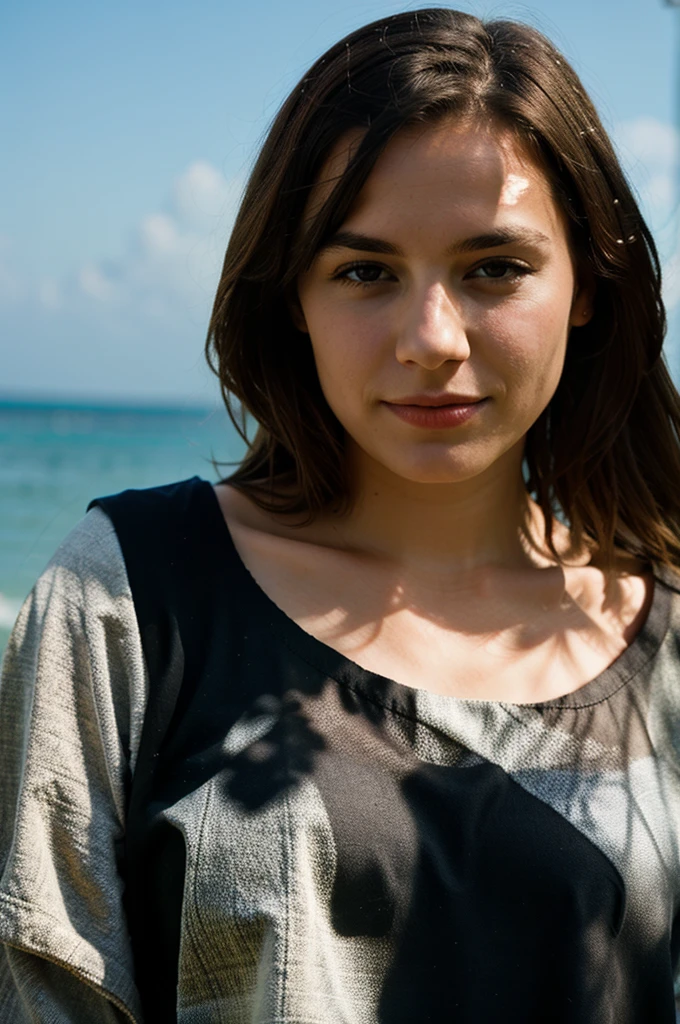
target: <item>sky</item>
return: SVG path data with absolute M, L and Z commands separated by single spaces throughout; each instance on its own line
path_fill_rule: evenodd
M 218 393 L 202 357 L 209 313 L 234 212 L 257 149 L 280 103 L 313 61 L 344 34 L 370 21 L 418 4 L 316 0 L 184 1 L 25 0 L 14 4 L 0 4 L 0 132 L 4 142 L 0 174 L 0 396 L 206 403 Z M 680 230 L 678 212 L 678 115 L 680 108 L 680 12 L 657 0 L 541 0 L 527 4 L 460 1 L 459 8 L 484 17 L 514 18 L 535 25 L 554 41 L 576 68 L 608 128 L 658 241 L 663 259 L 671 321 L 667 356 L 677 381 L 680 376 Z

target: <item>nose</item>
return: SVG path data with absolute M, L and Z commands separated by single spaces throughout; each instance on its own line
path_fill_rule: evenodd
M 416 363 L 427 369 L 434 370 L 447 361 L 459 362 L 467 360 L 470 355 L 470 347 L 461 314 L 445 285 L 440 281 L 411 294 L 409 307 L 404 313 L 399 329 L 396 358 L 403 363 Z

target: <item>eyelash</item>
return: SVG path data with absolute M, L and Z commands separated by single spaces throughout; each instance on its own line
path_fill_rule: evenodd
M 499 257 L 487 261 L 474 268 L 473 272 L 492 267 L 502 267 L 513 272 L 510 276 L 481 278 L 472 278 L 474 279 L 507 284 L 514 283 L 523 277 L 534 273 L 533 269 L 521 262 L 508 258 Z M 348 276 L 351 272 L 363 268 L 376 269 L 390 273 L 389 269 L 376 263 L 368 261 L 358 261 L 340 269 L 331 278 L 351 287 L 368 288 L 387 283 L 386 279 L 379 279 L 372 281 L 360 281 L 352 280 Z

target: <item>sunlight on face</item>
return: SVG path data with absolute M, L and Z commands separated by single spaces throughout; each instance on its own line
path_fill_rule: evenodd
M 529 188 L 531 183 L 527 177 L 516 174 L 508 173 L 505 178 L 499 199 L 499 205 L 515 205 Z
M 359 459 L 372 460 L 404 479 L 423 482 L 454 482 L 471 479 L 510 459 L 519 471 L 525 434 L 551 399 L 561 376 L 570 325 L 584 324 L 583 308 L 589 304 L 577 287 L 563 216 L 557 207 L 543 171 L 506 132 L 450 120 L 403 130 L 387 145 L 340 230 L 318 254 L 309 270 L 300 277 L 298 326 L 309 333 L 321 385 L 329 405 L 345 429 Z M 341 173 L 354 136 L 338 144 L 321 179 Z

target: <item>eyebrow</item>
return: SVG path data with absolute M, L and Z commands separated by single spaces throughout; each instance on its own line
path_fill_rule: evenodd
M 550 238 L 538 230 L 518 227 L 513 229 L 501 229 L 454 242 L 446 248 L 446 255 L 450 256 L 495 248 L 513 244 L 533 245 L 540 248 L 550 244 Z M 339 231 L 321 245 L 318 254 L 337 249 L 346 248 L 357 251 L 396 256 L 405 255 L 399 247 L 385 240 L 351 231 Z

